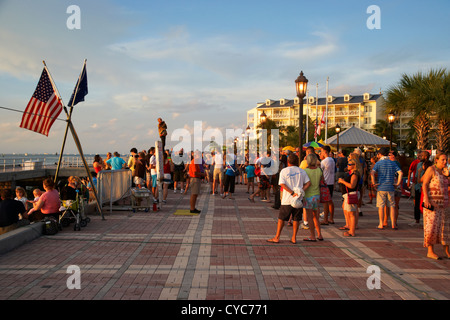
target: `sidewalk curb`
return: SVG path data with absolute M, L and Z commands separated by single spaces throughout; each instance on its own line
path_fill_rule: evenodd
M 8 232 L 0 236 L 0 255 L 4 254 L 17 248 L 24 244 L 28 243 L 35 239 L 40 237 L 42 234 L 43 222 L 37 222 L 30 225 L 23 226 L 16 229 Z

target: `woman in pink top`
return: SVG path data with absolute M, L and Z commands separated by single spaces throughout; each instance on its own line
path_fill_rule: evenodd
M 35 211 L 40 211 L 42 214 L 42 218 L 52 216 L 57 220 L 59 219 L 59 209 L 61 205 L 59 193 L 54 187 L 54 183 L 52 179 L 48 178 L 43 181 L 43 186 L 46 192 L 42 194 L 38 201 L 36 205 L 32 210 Z M 38 219 L 33 219 L 36 220 Z

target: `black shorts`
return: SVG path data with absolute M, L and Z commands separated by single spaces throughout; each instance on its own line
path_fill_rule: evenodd
M 333 197 L 334 185 L 327 185 L 330 192 L 331 199 Z
M 270 182 L 269 177 L 265 176 L 266 175 L 262 175 L 260 176 L 259 189 L 264 190 L 265 190 L 269 189 L 271 185 Z
M 279 211 L 278 219 L 284 221 L 289 221 L 292 214 L 292 219 L 295 221 L 302 221 L 302 218 L 303 208 L 295 208 L 290 205 L 281 205 Z

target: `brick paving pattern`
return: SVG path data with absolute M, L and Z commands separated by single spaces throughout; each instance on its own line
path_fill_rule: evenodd
M 322 226 L 324 241 L 312 243 L 302 242 L 310 231 L 300 230 L 296 245 L 289 243 L 292 227 L 285 227 L 279 244 L 266 243 L 275 234 L 278 211 L 271 208 L 269 204 L 256 200 L 255 204 L 248 202 L 245 186 L 238 185 L 234 200 L 209 195 L 209 188 L 205 183 L 197 207 L 202 210 L 201 215 L 191 216 L 174 215 L 175 210 L 189 209 L 189 195 L 174 194 L 170 190 L 167 203 L 160 212 L 147 212 L 105 211 L 105 221 L 98 215 L 92 215 L 88 226 L 76 232 L 70 226 L 53 236 L 43 236 L 10 252 L 0 256 L 0 300 L 266 300 L 448 300 L 450 296 L 450 260 L 444 259 L 436 261 L 426 258 L 426 250 L 423 246 L 423 229 L 409 225 L 413 220 L 412 200 L 402 198 L 400 204 L 399 230 L 377 230 L 378 214 L 375 205 L 363 205 L 356 238 L 345 238 L 337 228 L 344 225 L 340 194 L 335 194 L 335 225 Z M 67 272 L 68 267 L 73 265 L 80 267 L 81 289 L 68 290 L 67 281 L 72 274 Z M 374 264 L 381 270 L 380 288 L 369 290 L 367 280 L 373 274 L 366 271 Z M 443 246 L 436 246 L 436 252 L 444 258 Z

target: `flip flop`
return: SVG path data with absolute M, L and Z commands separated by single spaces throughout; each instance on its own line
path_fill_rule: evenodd
M 291 240 L 289 241 L 293 244 L 295 244 L 297 243 Z
M 320 222 L 320 225 L 329 225 L 329 223 L 327 222 Z
M 377 227 L 378 230 L 384 230 L 384 227 L 379 228 L 381 227 Z
M 344 226 L 342 227 L 340 227 L 339 230 L 349 230 L 349 228 Z
M 343 236 L 346 237 L 355 237 L 355 235 L 353 235 L 348 232 L 344 232 Z
M 318 240 L 308 238 L 304 238 L 306 239 L 303 239 L 303 241 L 310 242 L 315 242 Z
M 324 238 L 316 238 L 320 241 L 324 241 Z
M 272 243 L 279 243 L 279 241 L 275 241 L 274 239 L 270 239 L 266 240 L 267 242 Z
M 254 199 L 253 199 L 249 197 L 248 196 L 248 200 L 253 203 L 255 203 Z

